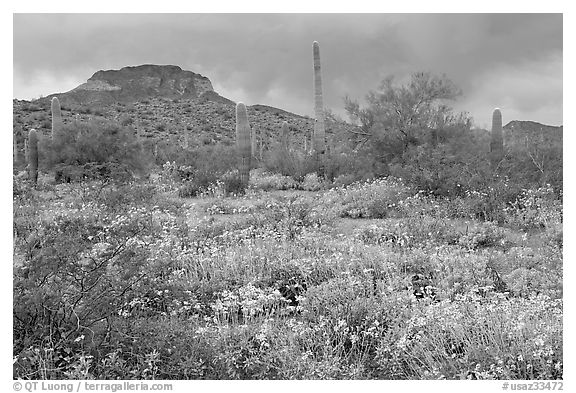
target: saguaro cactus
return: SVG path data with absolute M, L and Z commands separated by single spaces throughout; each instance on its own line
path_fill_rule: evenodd
M 37 184 L 38 172 L 38 138 L 36 130 L 32 129 L 29 131 L 28 138 L 29 143 L 28 164 L 29 178 L 33 184 Z
M 13 160 L 15 165 L 18 165 L 20 161 L 20 153 L 17 142 L 17 136 L 15 135 L 13 135 L 13 155 L 14 153 Z
M 315 120 L 312 147 L 317 160 L 318 160 L 319 170 L 322 170 L 322 160 L 325 149 L 325 136 L 324 113 L 323 103 L 321 70 L 319 45 L 317 41 L 314 41 L 313 46 L 313 58 L 314 80 L 314 100 Z
M 14 163 L 18 166 L 22 164 L 22 150 L 20 145 L 22 142 L 23 136 L 22 132 L 22 128 L 19 126 L 17 126 L 13 135 L 13 139 L 14 159 Z
M 62 121 L 61 108 L 59 100 L 57 97 L 53 97 L 51 101 L 52 125 L 52 135 L 51 135 L 53 142 L 57 142 L 61 132 L 61 128 L 63 123 Z
M 239 169 L 241 182 L 244 186 L 248 186 L 251 161 L 251 150 L 252 146 L 251 141 L 251 130 L 248 121 L 246 107 L 243 103 L 239 102 L 236 106 L 236 134 L 237 150 L 239 161 Z
M 493 112 L 492 123 L 491 137 L 490 148 L 490 158 L 492 166 L 495 168 L 502 159 L 504 155 L 503 139 L 502 130 L 502 115 L 500 109 L 496 108 Z
M 266 137 L 265 133 L 263 129 L 260 129 L 259 136 L 260 134 L 259 145 L 259 157 L 260 161 L 262 161 L 264 156 L 263 157 L 263 153 L 265 145 L 265 137 Z
M 257 152 L 257 134 L 256 129 L 252 129 L 251 136 L 251 150 L 252 158 L 256 159 L 258 155 Z
M 16 136 L 14 134 L 13 139 L 13 159 L 15 164 L 17 164 L 19 160 L 19 152 L 17 144 Z
M 281 129 L 281 144 L 283 149 L 287 151 L 289 148 L 289 141 L 290 137 L 289 132 L 289 126 L 288 124 L 285 120 L 282 124 Z

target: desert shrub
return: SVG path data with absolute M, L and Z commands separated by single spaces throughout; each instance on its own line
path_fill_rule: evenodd
M 381 171 L 375 170 L 373 160 L 365 155 L 362 155 L 356 152 L 345 143 L 343 143 L 329 153 L 326 153 L 323 158 L 323 177 L 332 182 L 339 176 L 345 175 L 354 179 L 354 181 L 366 179 L 382 174 Z M 273 146 L 266 154 L 264 162 L 264 167 L 267 171 L 291 177 L 299 183 L 305 182 L 305 177 L 317 172 L 317 163 L 314 156 L 302 151 L 292 149 L 287 150 L 279 144 Z
M 176 138 L 172 140 L 161 140 L 157 142 L 158 155 L 156 159 L 157 164 L 163 165 L 167 162 L 174 163 L 176 168 L 181 168 L 184 170 L 183 175 L 199 172 L 208 173 L 213 173 L 215 177 L 222 175 L 237 168 L 237 160 L 236 147 L 233 145 L 229 146 L 221 143 L 213 145 L 208 145 L 192 146 L 185 149 L 181 147 Z
M 202 170 L 194 172 L 193 181 L 200 189 L 205 190 L 209 189 L 211 185 L 217 183 L 218 177 L 216 173 L 210 171 Z
M 322 182 L 321 180 L 316 173 L 310 173 L 306 174 L 301 185 L 301 189 L 308 191 L 318 191 L 322 189 Z
M 111 162 L 100 163 L 90 162 L 81 166 L 75 165 L 58 164 L 54 167 L 55 173 L 55 179 L 56 183 L 63 182 L 67 183 L 81 181 L 89 181 L 94 180 L 106 183 L 112 182 L 117 183 L 125 183 L 133 179 L 133 177 L 129 166 L 123 163 Z
M 78 337 L 105 334 L 107 321 L 115 316 L 123 303 L 135 290 L 135 284 L 145 277 L 146 250 L 138 245 L 138 239 L 146 235 L 150 230 L 144 218 L 135 214 L 124 221 L 112 220 L 106 224 L 98 220 L 95 216 L 71 218 L 61 216 L 48 222 L 40 222 L 32 232 L 18 244 L 18 248 L 24 251 L 24 260 L 14 273 L 14 325 L 16 354 L 28 348 L 49 348 L 62 356 L 51 359 L 55 362 L 50 364 L 52 371 L 42 371 L 38 364 L 29 364 L 30 358 L 25 356 L 15 366 L 15 372 L 22 375 L 30 371 L 29 377 L 64 378 L 78 363 L 68 364 L 65 360 L 67 347 L 74 348 L 74 353 L 78 354 Z M 81 343 L 85 351 L 92 356 L 93 344 Z M 44 375 L 36 373 L 49 372 Z
M 174 151 L 172 157 L 176 159 L 166 161 L 163 165 L 163 171 L 166 181 L 185 182 L 180 187 L 181 196 L 193 196 L 206 193 L 215 195 L 224 194 L 242 195 L 245 191 L 237 173 L 237 158 L 235 146 L 216 145 L 196 147 L 191 149 Z M 163 156 L 167 156 L 165 151 Z
M 188 198 L 197 197 L 202 191 L 203 190 L 198 182 L 192 181 L 188 181 L 178 188 L 178 196 L 181 198 Z
M 463 196 L 452 199 L 452 215 L 457 217 L 487 221 L 493 221 L 503 225 L 506 219 L 506 209 L 512 202 L 516 201 L 522 190 L 519 186 L 504 179 L 492 183 L 484 188 L 476 190 L 467 190 Z
M 355 181 L 359 181 L 384 176 L 388 174 L 384 166 L 380 164 L 369 154 L 357 151 L 352 148 L 349 141 L 346 141 L 347 135 L 342 135 L 338 143 L 330 152 L 325 155 L 324 162 L 324 167 L 325 177 L 329 180 L 335 182 L 337 178 L 341 177 L 341 181 L 345 177 L 351 178 Z
M 534 189 L 522 190 L 519 196 L 513 201 L 509 203 L 504 210 L 506 224 L 516 228 L 525 230 L 545 228 L 561 225 L 562 221 L 562 201 L 560 201 L 551 186 Z
M 74 122 L 63 126 L 61 132 L 62 137 L 58 139 L 58 144 L 49 138 L 41 138 L 39 148 L 43 164 L 47 169 L 51 169 L 55 166 L 66 167 L 70 170 L 74 166 L 79 167 L 87 164 L 96 165 L 112 166 L 116 165 L 126 167 L 130 172 L 144 173 L 148 170 L 146 159 L 142 153 L 140 145 L 132 131 L 115 123 L 94 120 L 89 122 Z
M 343 273 L 342 277 L 337 277 L 310 288 L 306 293 L 302 306 L 308 315 L 315 317 L 322 315 L 336 321 L 342 318 L 346 319 L 351 317 L 354 312 L 352 305 L 357 298 L 366 298 L 371 296 L 373 290 L 371 281 L 366 280 L 362 280 L 358 277 Z
M 246 190 L 246 186 L 241 180 L 240 175 L 238 171 L 233 171 L 224 174 L 220 179 L 223 185 L 224 191 L 226 195 L 243 195 Z
M 468 249 L 491 248 L 499 246 L 502 247 L 506 247 L 510 246 L 506 239 L 506 230 L 498 226 L 493 222 L 484 222 L 476 225 L 468 226 L 466 228 L 466 232 L 462 234 L 458 240 L 458 244 Z
M 298 182 L 302 182 L 307 174 L 314 173 L 317 169 L 317 164 L 313 156 L 306 153 L 306 152 L 295 150 L 287 150 L 283 148 L 279 144 L 272 147 L 265 155 L 263 165 L 266 171 L 273 173 L 278 173 L 284 176 L 289 176 Z
M 245 193 L 245 186 L 241 183 L 239 175 L 235 170 L 223 173 L 219 173 L 208 168 L 204 168 L 196 169 L 191 166 L 180 166 L 174 162 L 166 162 L 163 166 L 163 183 L 170 185 L 176 185 L 180 197 L 195 197 L 201 195 L 219 196 L 223 197 L 227 195 L 241 195 Z
M 492 176 L 486 156 L 478 153 L 484 151 L 472 136 L 466 144 L 462 142 L 464 138 L 456 138 L 447 143 L 434 146 L 427 144 L 412 146 L 390 165 L 390 171 L 393 176 L 401 178 L 418 190 L 423 190 L 437 196 L 446 196 L 455 197 L 461 195 L 467 190 L 482 188 Z
M 261 169 L 256 169 L 251 171 L 250 180 L 250 187 L 256 189 L 264 191 L 275 190 L 283 190 L 294 189 L 298 186 L 296 182 L 293 178 L 279 174 L 275 174 L 262 171 Z
M 172 173 L 176 181 L 188 181 L 192 179 L 196 176 L 196 177 L 200 177 L 196 174 L 196 172 L 193 167 L 184 165 L 177 166 L 174 161 L 173 165 L 174 164 L 172 168 Z
M 368 181 L 354 184 L 348 187 L 343 191 L 341 199 L 342 209 L 340 213 L 341 217 L 362 218 L 384 218 L 394 212 L 398 211 L 401 202 L 411 194 L 411 190 L 396 179 L 388 178 Z
M 294 239 L 304 232 L 307 228 L 319 228 L 332 222 L 334 216 L 321 206 L 306 198 L 294 196 L 289 197 L 277 197 L 271 200 L 264 201 L 262 204 L 255 206 L 256 217 L 260 223 L 268 229 L 290 240 Z

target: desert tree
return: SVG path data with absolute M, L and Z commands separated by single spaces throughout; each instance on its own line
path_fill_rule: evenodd
M 347 97 L 345 99 L 345 108 L 351 120 L 358 125 L 358 129 L 349 131 L 357 136 L 358 144 L 363 145 L 369 141 L 378 144 L 385 144 L 397 153 L 403 153 L 410 145 L 419 144 L 424 139 L 435 139 L 439 130 L 458 122 L 467 121 L 460 115 L 454 114 L 448 103 L 455 100 L 461 93 L 460 89 L 450 80 L 443 76 L 436 76 L 426 72 L 418 72 L 411 75 L 407 83 L 398 83 L 392 75 L 383 80 L 377 90 L 369 92 L 366 97 L 366 106 L 362 107 L 358 102 Z

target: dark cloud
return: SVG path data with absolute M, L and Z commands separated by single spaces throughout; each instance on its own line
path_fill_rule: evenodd
M 470 111 L 479 125 L 487 123 L 494 106 L 500 106 L 511 115 L 552 124 L 562 124 L 562 14 L 149 14 L 15 14 L 14 19 L 14 97 L 26 98 L 68 90 L 90 77 L 95 71 L 145 63 L 172 64 L 209 76 L 218 92 L 234 100 L 242 100 L 249 104 L 262 103 L 304 114 L 312 114 L 312 41 L 320 41 L 326 106 L 343 115 L 342 96 L 347 95 L 361 99 L 386 76 L 391 74 L 403 78 L 416 71 L 428 71 L 446 75 L 462 88 L 464 95 L 456 105 L 457 109 Z

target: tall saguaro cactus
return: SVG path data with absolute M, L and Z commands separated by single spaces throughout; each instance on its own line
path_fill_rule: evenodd
M 246 108 L 245 104 L 239 102 L 236 106 L 236 134 L 237 150 L 239 161 L 239 165 L 240 179 L 243 185 L 247 187 L 249 180 L 250 169 L 251 163 L 251 130 L 248 121 Z
M 503 139 L 502 130 L 502 115 L 500 109 L 496 108 L 493 112 L 492 123 L 491 137 L 490 148 L 490 159 L 492 167 L 496 167 L 502 159 L 504 155 Z
M 57 142 L 60 136 L 62 124 L 63 124 L 62 119 L 61 108 L 59 100 L 57 97 L 53 97 L 51 101 L 52 126 L 52 132 L 51 136 L 53 142 Z
M 38 138 L 36 130 L 32 129 L 29 131 L 28 138 L 29 143 L 28 164 L 29 178 L 33 184 L 37 184 L 38 172 Z
M 325 136 L 324 113 L 322 89 L 322 83 L 320 59 L 320 51 L 318 42 L 314 40 L 313 47 L 313 58 L 314 80 L 314 105 L 315 115 L 314 132 L 312 142 L 312 147 L 317 160 L 318 160 L 319 170 L 322 171 L 322 160 L 325 150 Z
M 281 144 L 283 149 L 287 151 L 289 148 L 289 141 L 290 137 L 289 132 L 289 126 L 287 122 L 283 121 L 281 128 Z

